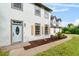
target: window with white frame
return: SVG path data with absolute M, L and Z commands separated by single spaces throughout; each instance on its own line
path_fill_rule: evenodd
M 40 25 L 41 24 L 37 23 L 35 25 L 35 35 L 40 35 Z
M 41 16 L 41 8 L 37 6 L 35 6 L 35 15 L 37 16 Z
M 49 13 L 46 11 L 44 11 L 44 17 L 47 19 L 49 19 Z
M 49 29 L 48 25 L 45 25 L 45 33 L 46 35 L 49 34 Z
M 21 3 L 11 3 L 11 8 L 23 11 L 23 4 Z

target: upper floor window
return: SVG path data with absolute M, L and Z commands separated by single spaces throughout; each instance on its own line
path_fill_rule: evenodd
M 41 8 L 36 6 L 35 7 L 35 15 L 40 16 L 41 16 Z
M 12 8 L 19 10 L 23 10 L 23 4 L 21 3 L 12 3 L 11 5 L 11 9 Z
M 44 13 L 44 17 L 47 19 L 49 19 L 49 14 L 46 10 Z

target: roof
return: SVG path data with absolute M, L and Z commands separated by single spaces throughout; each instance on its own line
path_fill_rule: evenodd
M 55 18 L 57 22 L 57 17 L 55 16 L 51 16 L 51 20 L 53 20 Z
M 45 9 L 48 11 L 52 12 L 53 10 L 41 3 L 33 3 L 33 4 Z
M 51 20 L 53 20 L 55 16 L 51 16 Z
M 56 16 L 51 16 L 51 20 L 53 20 L 55 18 L 57 22 L 60 21 L 62 21 L 61 18 L 57 18 Z
M 57 21 L 62 21 L 61 18 L 58 18 Z

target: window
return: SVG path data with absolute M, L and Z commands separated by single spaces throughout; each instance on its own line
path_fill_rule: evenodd
M 35 26 L 35 35 L 40 35 L 40 24 L 36 23 Z
M 45 33 L 46 35 L 50 33 L 47 32 L 49 32 L 49 28 L 48 25 L 45 25 Z
M 41 16 L 41 11 L 40 7 L 35 6 L 35 15 L 40 16 Z
M 18 25 L 16 28 L 16 33 L 18 36 L 20 31 Z
M 49 19 L 49 14 L 46 10 L 44 13 L 44 17 L 47 19 Z
M 12 8 L 19 10 L 23 10 L 23 4 L 21 3 L 12 3 L 11 5 L 11 9 Z

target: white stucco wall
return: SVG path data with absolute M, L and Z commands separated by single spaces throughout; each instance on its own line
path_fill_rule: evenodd
M 23 6 L 23 11 L 21 11 L 14 9 L 11 8 L 11 4 L 9 3 L 0 3 L 0 46 L 6 46 L 11 44 L 11 19 L 18 20 L 20 20 L 24 22 L 22 23 L 27 25 L 26 26 L 25 28 L 23 24 L 23 42 L 26 42 L 34 40 L 46 38 L 50 37 L 50 33 L 49 35 L 42 34 L 41 32 L 41 35 L 37 36 L 31 34 L 31 25 L 33 25 L 35 23 L 39 23 L 43 25 L 44 24 L 48 24 L 49 26 L 50 23 L 50 17 L 49 18 L 49 19 L 45 19 L 44 16 L 44 9 L 41 9 L 42 13 L 42 16 L 40 17 L 34 15 L 34 5 L 30 4 L 28 4 L 24 3 Z M 50 16 L 50 15 L 52 14 L 48 15 Z

